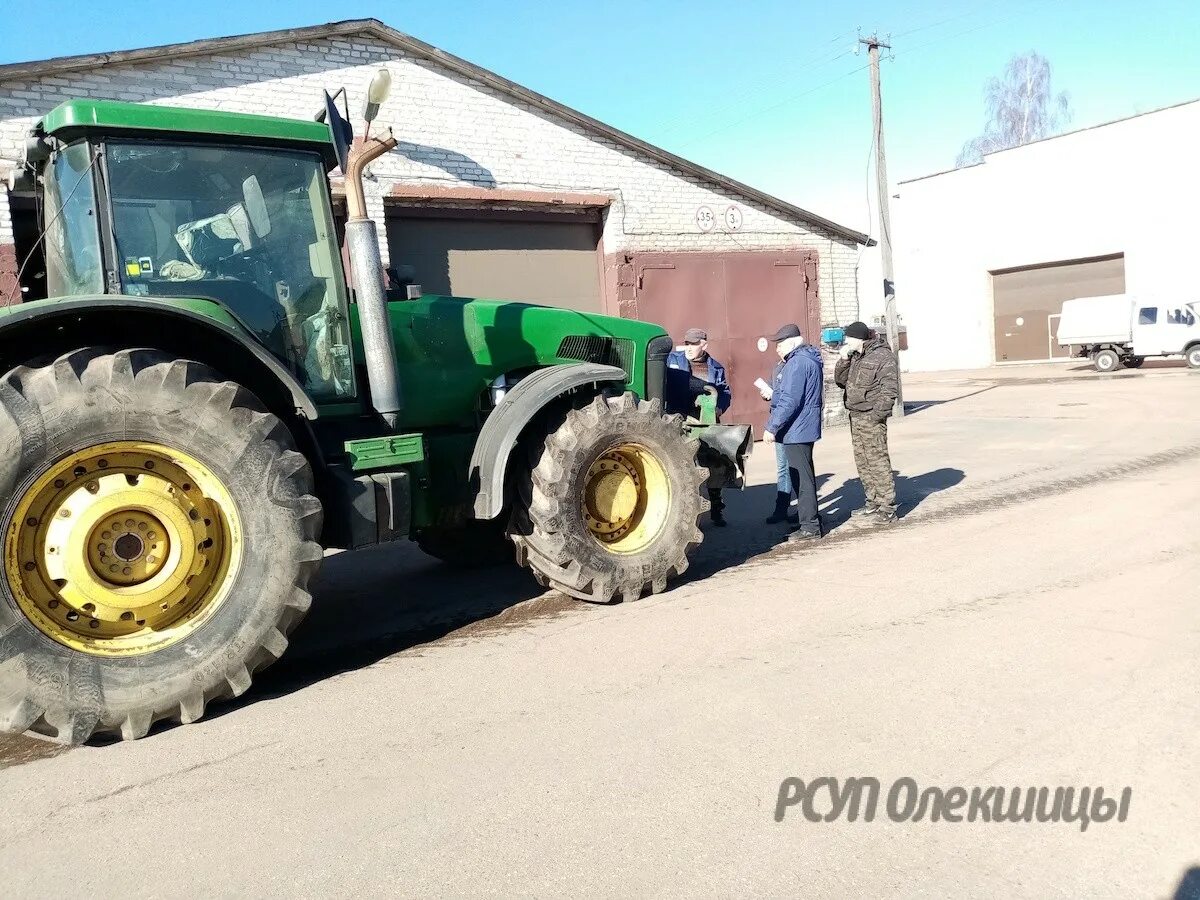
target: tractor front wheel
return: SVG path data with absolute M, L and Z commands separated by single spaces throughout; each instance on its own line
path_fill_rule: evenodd
M 3 576 L 0 580 L 0 731 L 34 731 L 74 744 L 105 732 L 138 739 L 159 719 L 197 720 L 212 700 L 245 692 L 255 671 L 283 655 L 288 634 L 309 608 L 308 582 L 320 562 L 321 505 L 312 494 L 312 476 L 306 459 L 293 449 L 289 431 L 252 394 L 197 363 L 146 350 L 81 349 L 42 367 L 19 367 L 0 379 L 0 531 L 3 537 Z
M 664 589 L 668 580 L 686 571 L 690 552 L 703 540 L 698 521 L 709 505 L 699 492 L 709 473 L 695 462 L 699 442 L 684 435 L 679 417 L 662 417 L 658 401 L 640 402 L 631 392 L 617 397 L 597 397 L 586 407 L 569 411 L 562 422 L 532 447 L 530 468 L 519 488 L 510 530 L 518 562 L 532 570 L 543 583 L 577 598 L 601 602 L 637 599 L 648 589 L 656 593 Z

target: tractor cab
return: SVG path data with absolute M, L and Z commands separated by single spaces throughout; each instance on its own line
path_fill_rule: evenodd
M 354 395 L 345 280 L 331 212 L 326 172 L 335 166 L 327 125 L 218 112 L 185 110 L 101 101 L 70 101 L 44 118 L 31 142 L 44 157 L 43 182 L 47 287 L 52 298 L 106 294 L 144 297 L 209 299 L 223 306 L 283 364 L 315 399 L 329 401 Z M 278 123 L 264 134 L 263 122 Z

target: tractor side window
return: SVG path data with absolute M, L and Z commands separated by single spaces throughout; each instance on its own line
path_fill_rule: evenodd
M 95 202 L 93 175 L 95 156 L 87 143 L 77 143 L 56 154 L 50 166 L 44 189 L 45 208 L 44 213 L 46 275 L 48 296 L 53 297 L 103 293 L 104 285 Z
M 111 198 L 118 268 L 125 294 L 213 299 L 228 309 L 292 371 L 314 397 L 324 399 L 352 397 L 354 389 L 345 288 L 330 208 L 325 171 L 317 154 L 294 151 L 206 145 L 132 143 L 108 145 L 108 192 Z
M 1158 309 L 1154 306 L 1140 309 L 1139 314 L 1138 323 L 1141 325 L 1154 325 L 1157 321 Z

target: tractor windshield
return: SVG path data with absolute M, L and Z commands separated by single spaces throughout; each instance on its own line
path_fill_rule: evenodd
M 298 376 L 313 397 L 330 399 L 354 394 L 345 289 L 322 163 L 316 154 L 283 150 L 132 142 L 107 144 L 107 190 L 111 206 L 117 267 L 125 294 L 211 298 L 225 305 Z

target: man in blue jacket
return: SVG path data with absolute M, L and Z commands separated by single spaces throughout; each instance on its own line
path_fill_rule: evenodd
M 819 349 L 805 344 L 800 329 L 794 324 L 787 324 L 771 336 L 783 365 L 774 394 L 771 414 L 765 427 L 764 441 L 783 443 L 790 467 L 798 473 L 798 529 L 790 536 L 789 541 L 805 541 L 819 539 L 823 536 L 819 515 L 813 453 L 814 444 L 821 438 L 823 408 L 824 368 Z
M 689 417 L 697 415 L 696 398 L 703 391 L 706 384 L 717 388 L 716 408 L 718 418 L 731 405 L 731 393 L 724 366 L 709 355 L 707 335 L 703 329 L 692 328 L 685 331 L 683 348 L 668 354 L 664 402 L 665 412 Z M 724 526 L 726 522 L 723 515 L 724 505 L 720 488 L 710 488 L 711 519 L 714 525 Z

